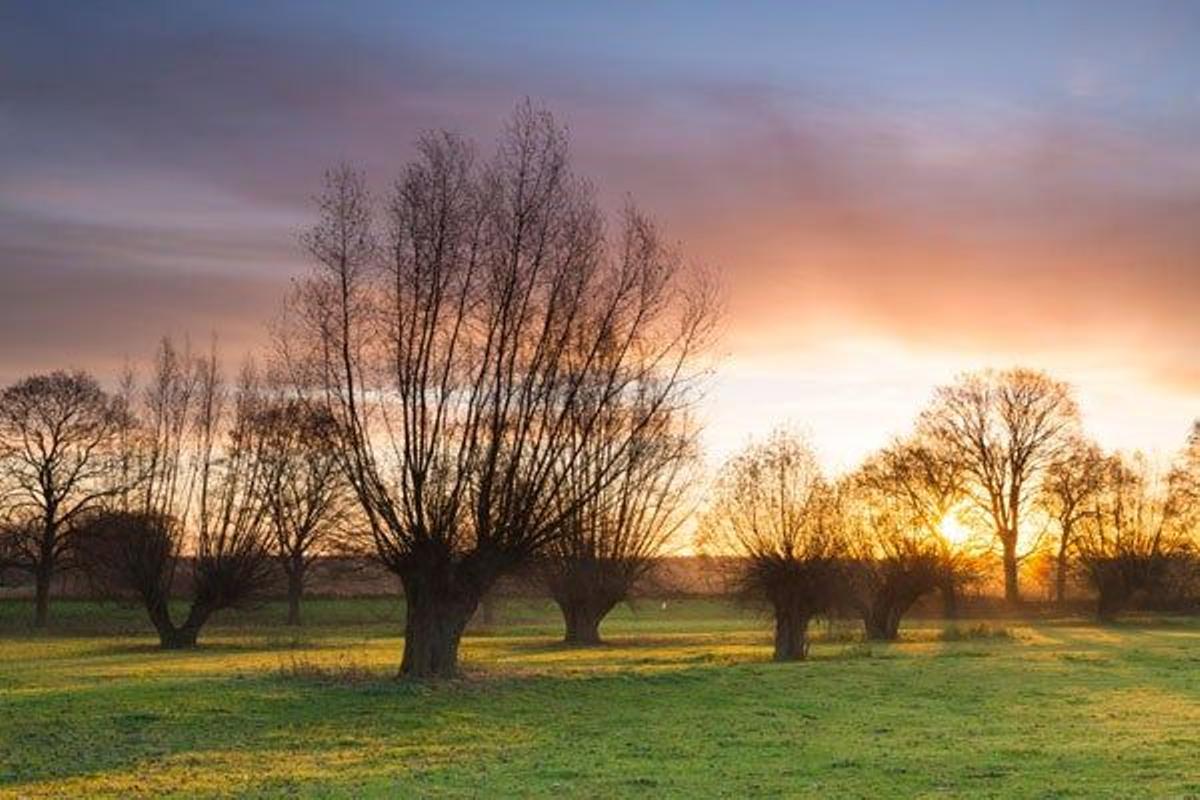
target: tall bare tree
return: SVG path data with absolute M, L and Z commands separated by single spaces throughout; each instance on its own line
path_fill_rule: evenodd
M 696 449 L 695 429 L 684 416 L 684 408 L 667 408 L 629 440 L 626 426 L 641 419 L 637 411 L 615 404 L 595 422 L 596 431 L 583 437 L 569 465 L 568 488 L 564 495 L 572 507 L 562 520 L 562 530 L 548 545 L 538 562 L 538 573 L 564 616 L 566 644 L 599 644 L 599 626 L 604 617 L 635 588 L 687 517 L 687 493 L 693 484 Z M 621 473 L 612 481 L 605 480 L 603 474 L 618 453 L 614 450 L 628 446 Z M 592 490 L 597 485 L 605 487 L 598 492 Z M 576 493 L 581 495 L 579 503 L 574 502 Z
M 201 359 L 179 351 L 165 339 L 156 357 L 154 373 L 143 394 L 141 423 L 125 459 L 139 479 L 111 507 L 90 516 L 82 530 L 80 548 L 89 573 L 101 589 L 117 596 L 135 595 L 144 605 L 165 649 L 194 647 L 201 629 L 215 611 L 244 604 L 270 585 L 272 567 L 266 499 L 267 462 L 261 438 L 253 434 L 262 399 L 253 370 L 245 369 L 234 392 L 223 381 L 215 354 Z M 192 590 L 186 619 L 177 624 L 171 614 L 170 601 L 180 578 Z
M 54 575 L 72 564 L 76 525 L 80 518 L 118 490 L 111 479 L 118 471 L 116 443 L 128 417 L 120 398 L 105 392 L 93 377 L 83 372 L 57 372 L 29 377 L 6 388 L 0 395 L 0 491 L 6 498 L 11 522 L 4 532 L 6 557 L 12 565 L 31 573 L 35 582 L 35 627 L 44 627 L 47 623 L 51 585 Z
M 566 137 L 550 116 L 526 104 L 518 108 L 492 160 L 480 163 L 471 145 L 450 133 L 425 136 L 418 144 L 418 159 L 404 170 L 384 205 L 383 224 L 377 228 L 362 177 L 345 168 L 328 174 L 316 224 L 303 239 L 316 267 L 291 298 L 284 347 L 303 384 L 316 387 L 338 422 L 340 458 L 369 525 L 378 559 L 403 580 L 407 612 L 402 675 L 443 677 L 457 671 L 459 639 L 480 598 L 501 574 L 530 558 L 563 530 L 562 522 L 580 503 L 622 474 L 635 437 L 663 408 L 676 404 L 692 385 L 693 363 L 711 328 L 713 305 L 707 283 L 696 282 L 642 214 L 628 209 L 616 237 L 609 238 L 591 190 L 569 170 Z M 644 398 L 608 466 L 597 474 L 589 492 L 568 491 L 569 467 L 605 410 L 652 383 L 653 395 Z
M 1025 369 L 986 371 L 962 375 L 956 383 L 937 389 L 932 405 L 921 414 L 919 427 L 923 435 L 936 442 L 963 468 L 967 493 L 982 514 L 990 521 L 1002 553 L 1006 601 L 1019 603 L 1018 565 L 1027 553 L 1020 553 L 1021 523 L 1036 498 L 1046 469 L 1060 456 L 1078 427 L 1078 410 L 1069 386 L 1041 372 Z
M 1065 600 L 1067 580 L 1076 543 L 1076 536 L 1082 525 L 1095 511 L 1095 500 L 1102 489 L 1108 464 L 1104 455 L 1096 444 L 1074 436 L 1048 466 L 1043 479 L 1038 503 L 1054 522 L 1058 531 L 1058 540 L 1055 552 L 1055 573 L 1054 596 L 1057 603 L 1062 604 Z
M 801 438 L 781 430 L 761 443 L 752 444 L 721 467 L 712 491 L 710 504 L 701 521 L 696 543 L 701 552 L 718 557 L 733 557 L 741 592 L 748 597 L 767 600 L 775 614 L 774 658 L 778 661 L 805 659 L 809 650 L 808 627 L 813 617 L 828 612 L 837 600 L 842 580 L 842 563 L 845 553 L 832 489 L 824 479 L 812 450 Z
M 301 603 L 308 569 L 317 558 L 340 549 L 352 520 L 350 503 L 354 502 L 335 449 L 330 443 L 337 440 L 336 421 L 326 408 L 292 397 L 276 397 L 262 404 L 251 422 L 251 435 L 259 441 L 265 473 L 263 487 L 274 556 L 287 577 L 288 625 L 299 625 L 301 621 Z

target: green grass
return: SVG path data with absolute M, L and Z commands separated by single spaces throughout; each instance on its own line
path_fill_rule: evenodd
M 546 603 L 510 603 L 496 629 L 475 631 L 464 643 L 465 678 L 444 685 L 396 682 L 402 612 L 394 600 L 310 601 L 308 627 L 297 633 L 277 624 L 283 612 L 277 604 L 216 619 L 195 652 L 162 654 L 136 611 L 60 601 L 53 608 L 55 630 L 40 636 L 28 632 L 26 603 L 0 602 L 0 794 L 17 797 L 171 795 L 547 797 L 736 796 L 1200 796 L 1200 621 L 1172 620 L 1100 628 L 1084 622 L 962 624 L 948 636 L 937 623 L 917 622 L 896 645 L 865 645 L 840 628 L 817 644 L 808 664 L 770 664 L 769 620 L 714 601 L 647 602 L 617 611 L 605 627 L 608 646 L 574 651 L 557 645 L 558 619 Z

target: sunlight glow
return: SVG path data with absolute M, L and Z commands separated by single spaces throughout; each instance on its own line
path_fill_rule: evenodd
M 973 531 L 961 522 L 956 514 L 952 512 L 947 514 L 938 525 L 940 534 L 952 545 L 963 545 L 972 537 Z

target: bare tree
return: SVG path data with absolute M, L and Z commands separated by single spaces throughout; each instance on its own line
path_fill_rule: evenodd
M 307 572 L 317 557 L 342 549 L 348 524 L 352 522 L 350 505 L 353 501 L 335 449 L 331 444 L 338 436 L 336 422 L 327 409 L 295 397 L 277 397 L 260 407 L 251 422 L 251 435 L 258 439 L 265 470 L 263 488 L 271 535 L 273 554 L 287 578 L 288 625 L 299 625 L 301 621 L 301 604 Z
M 1075 537 L 1081 526 L 1095 511 L 1095 500 L 1103 485 L 1108 465 L 1104 455 L 1094 443 L 1076 437 L 1071 439 L 1054 460 L 1048 464 L 1037 503 L 1054 521 L 1058 530 L 1058 542 L 1054 553 L 1055 563 L 1054 599 L 1061 605 L 1065 599 L 1067 580 L 1076 543 Z
M 93 378 L 84 372 L 56 372 L 28 377 L 0 392 L 0 492 L 6 496 L 11 523 L 6 532 L 4 549 L 11 564 L 32 574 L 35 581 L 35 627 L 46 626 L 51 585 L 55 573 L 72 566 L 75 526 L 80 517 L 117 491 L 111 479 L 116 472 L 118 432 L 126 425 L 127 416 L 120 399 L 105 392 Z
M 778 661 L 805 659 L 809 650 L 808 627 L 813 617 L 829 611 L 836 601 L 841 583 L 841 567 L 845 552 L 835 516 L 834 497 L 808 444 L 794 435 L 780 430 L 763 442 L 752 445 L 728 461 L 719 471 L 711 497 L 711 503 L 701 521 L 696 544 L 701 551 L 714 556 L 735 557 L 729 562 L 735 566 L 742 595 L 767 600 L 775 613 L 774 659 Z
M 1175 493 L 1177 486 L 1140 453 L 1132 456 L 1113 455 L 1105 459 L 1101 485 L 1093 500 L 1093 511 L 1083 521 L 1077 540 L 1080 564 L 1089 581 L 1097 592 L 1097 617 L 1103 621 L 1111 621 L 1139 594 L 1151 593 L 1164 587 L 1172 566 L 1192 555 L 1195 545 L 1192 532 L 1185 523 L 1184 507 Z
M 963 375 L 955 384 L 937 389 L 932 405 L 919 418 L 921 434 L 936 442 L 963 468 L 967 495 L 990 522 L 1002 552 L 1006 601 L 1019 603 L 1018 566 L 1027 553 L 1018 553 L 1022 522 L 1038 494 L 1045 470 L 1060 456 L 1078 426 L 1078 411 L 1069 386 L 1035 370 L 1015 369 L 1000 372 L 988 371 Z
M 1200 538 L 1200 421 L 1196 421 L 1182 451 L 1178 455 L 1170 471 L 1168 478 L 1170 495 L 1172 502 L 1172 516 L 1180 529 L 1190 532 L 1194 539 Z
M 165 339 L 157 355 L 153 376 L 143 395 L 143 418 L 126 457 L 139 479 L 111 508 L 91 515 L 81 534 L 81 549 L 87 570 L 100 589 L 117 596 L 136 596 L 144 605 L 165 649 L 194 647 L 200 630 L 215 611 L 244 604 L 269 586 L 272 577 L 266 487 L 267 464 L 260 439 L 252 434 L 262 400 L 253 370 L 245 369 L 232 397 L 221 376 L 215 355 L 195 359 Z M 170 599 L 181 577 L 192 589 L 187 618 L 177 624 L 171 616 Z
M 10 572 L 21 573 L 26 572 L 24 553 L 28 542 L 33 541 L 36 535 L 29 530 L 30 520 L 17 518 L 6 509 L 0 509 L 0 584 L 9 577 Z
M 869 459 L 861 468 L 843 481 L 839 495 L 841 516 L 850 556 L 847 572 L 851 601 L 861 615 L 868 639 L 896 640 L 902 618 L 921 597 L 936 590 L 953 592 L 962 572 L 962 557 L 943 535 L 941 525 L 961 498 L 961 474 L 954 461 L 937 452 L 932 443 L 915 440 L 898 442 Z
M 941 545 L 943 564 L 939 589 L 943 602 L 943 614 L 948 620 L 957 616 L 959 594 L 965 585 L 978 581 L 981 574 L 978 561 L 969 551 L 966 542 L 948 542 L 944 533 L 947 522 L 958 517 L 965 498 L 965 475 L 961 463 L 939 442 L 917 434 L 908 439 L 897 442 L 883 451 L 877 465 L 879 471 L 867 474 L 868 482 L 876 481 L 875 489 L 889 492 L 904 508 L 913 526 Z
M 642 419 L 637 410 L 614 404 L 595 421 L 595 431 L 582 437 L 570 463 L 565 496 L 569 506 L 562 520 L 562 531 L 551 540 L 538 562 L 538 574 L 564 616 L 566 644 L 599 644 L 599 623 L 616 605 L 627 598 L 686 519 L 685 499 L 694 474 L 696 448 L 695 431 L 680 408 L 665 409 L 631 438 L 625 427 Z M 628 448 L 621 473 L 608 482 L 603 475 L 623 446 Z M 605 487 L 596 493 L 592 487 Z
M 429 135 L 418 142 L 419 159 L 404 170 L 386 204 L 381 232 L 375 230 L 371 202 L 360 176 L 345 168 L 328 174 L 319 219 L 303 240 L 317 267 L 291 298 L 285 347 L 301 384 L 316 387 L 338 422 L 338 453 L 369 525 L 377 557 L 403 581 L 407 612 L 402 675 L 447 676 L 457 671 L 459 638 L 481 597 L 500 575 L 527 560 L 563 531 L 562 521 L 583 501 L 623 473 L 630 443 L 615 444 L 614 457 L 588 491 L 567 498 L 569 467 L 603 411 L 643 386 L 654 385 L 625 432 L 629 440 L 691 387 L 692 364 L 711 327 L 711 291 L 694 281 L 644 217 L 630 209 L 615 240 L 609 240 L 592 194 L 569 170 L 565 135 L 548 114 L 521 105 L 490 162 L 480 164 L 471 145 L 450 134 Z

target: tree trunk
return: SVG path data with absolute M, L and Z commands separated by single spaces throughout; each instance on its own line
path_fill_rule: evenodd
M 1120 603 L 1114 598 L 1102 592 L 1099 596 L 1097 603 L 1097 620 L 1102 623 L 1111 623 L 1115 621 L 1120 609 Z
M 902 613 L 898 608 L 890 604 L 877 604 L 870 608 L 863 618 L 867 639 L 877 641 L 895 641 L 898 637 L 898 631 Z
M 958 592 L 954 580 L 947 580 L 939 586 L 943 604 L 943 614 L 944 618 L 950 620 L 957 619 L 959 614 L 958 601 Z
M 806 659 L 809 647 L 807 633 L 809 617 L 795 610 L 777 606 L 775 612 L 774 660 L 778 662 L 801 660 Z
M 35 575 L 35 604 L 34 627 L 42 630 L 47 626 L 48 620 L 49 599 L 53 573 L 52 569 L 47 565 L 39 563 Z
M 1066 584 L 1067 572 L 1067 552 L 1064 546 L 1057 555 L 1055 582 L 1055 603 L 1061 606 L 1065 603 Z
M 563 615 L 565 624 L 564 644 L 584 646 L 601 644 L 599 625 L 616 603 L 589 603 L 576 600 L 559 600 L 558 604 Z
M 168 650 L 190 649 L 196 647 L 200 628 L 186 625 L 178 628 L 172 627 L 159 631 L 161 649 Z
M 400 675 L 409 678 L 449 678 L 458 674 L 458 649 L 464 629 L 477 608 L 482 592 L 460 589 L 454 592 L 443 586 L 435 586 L 422 575 L 404 576 L 403 582 L 406 599 L 406 617 L 404 646 Z
M 1110 623 L 1114 622 L 1127 603 L 1131 594 L 1122 578 L 1115 576 L 1105 576 L 1103 580 L 1098 583 L 1097 614 L 1098 621 L 1104 623 Z
M 183 625 L 177 627 L 171 620 L 167 598 L 158 598 L 147 603 L 147 610 L 159 636 L 161 649 L 168 650 L 190 649 L 197 645 L 198 635 L 205 622 L 211 613 L 209 609 L 193 604 Z
M 303 567 L 292 567 L 287 574 L 288 583 L 287 588 L 288 612 L 286 624 L 290 626 L 301 626 L 301 603 L 304 585 Z
M 1020 604 L 1018 581 L 1018 566 L 1016 552 L 1016 535 L 1004 537 L 1003 546 L 1003 562 L 1005 586 L 1005 595 L 1006 603 L 1011 606 L 1016 606 Z

